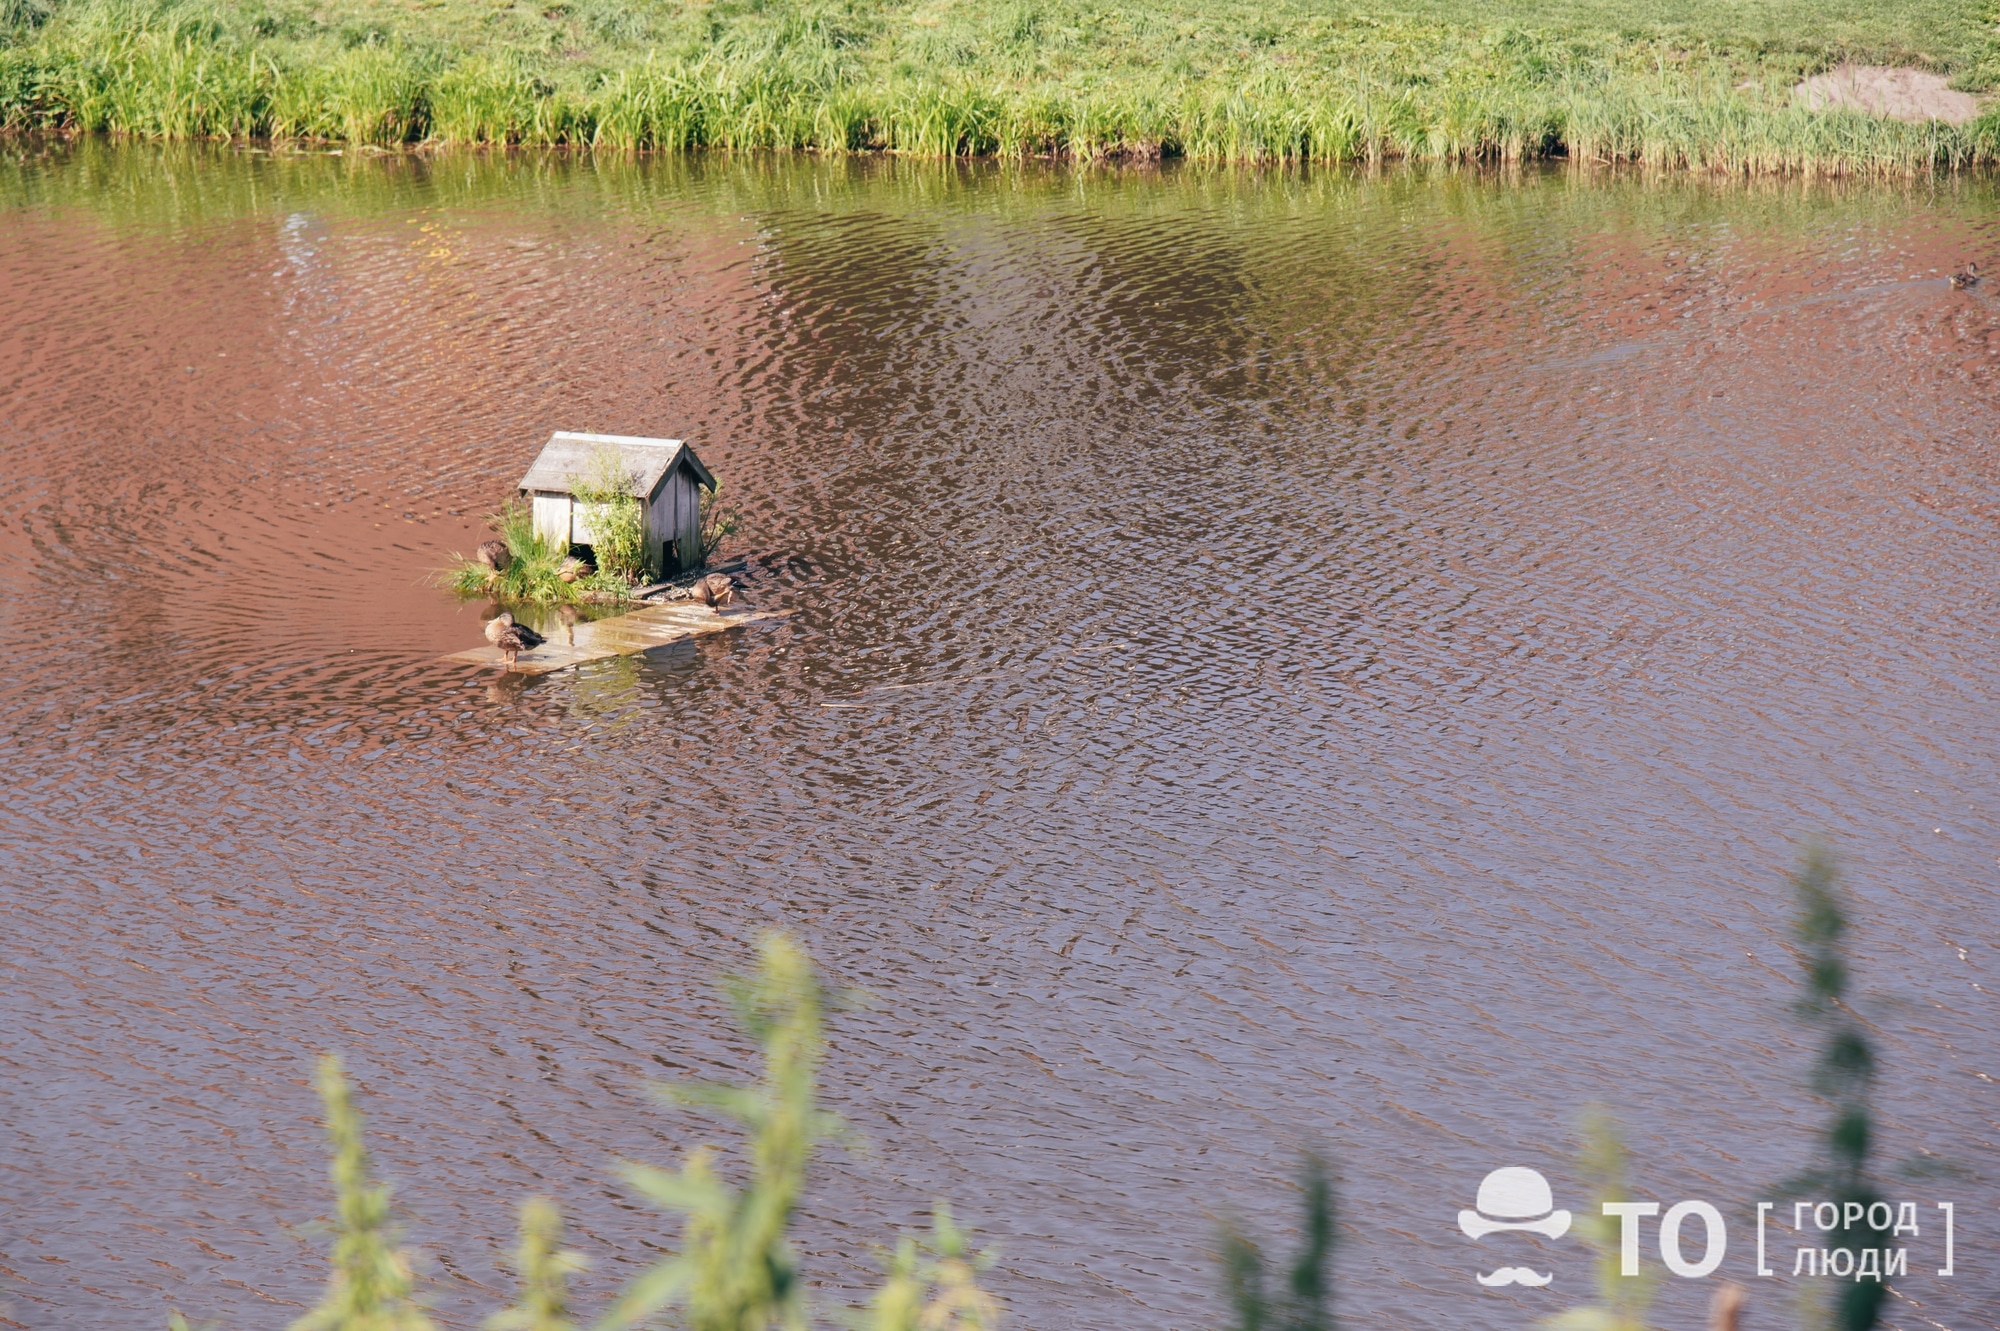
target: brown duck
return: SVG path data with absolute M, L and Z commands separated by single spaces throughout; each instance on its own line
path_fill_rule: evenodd
M 510 669 L 514 666 L 518 653 L 540 647 L 547 639 L 527 626 L 516 624 L 508 611 L 503 613 L 485 624 L 484 633 L 489 642 L 501 650 L 505 664 Z
M 497 540 L 487 540 L 478 546 L 476 552 L 478 562 L 497 573 L 506 571 L 513 560 L 509 548 L 504 542 Z
M 733 603 L 735 592 L 733 581 L 726 575 L 717 573 L 695 581 L 687 588 L 687 595 L 692 599 L 714 607 L 719 607 Z
M 1968 289 L 1978 284 L 1982 280 L 1977 263 L 1969 261 L 1963 270 L 1951 274 L 1949 278 L 1950 286 L 1954 289 Z

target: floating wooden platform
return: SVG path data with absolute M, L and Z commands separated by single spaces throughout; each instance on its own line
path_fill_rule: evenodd
M 511 671 L 526 675 L 540 675 L 615 656 L 629 656 L 690 639 L 751 624 L 782 619 L 789 612 L 756 610 L 750 607 L 711 608 L 693 601 L 650 606 L 627 614 L 555 629 L 544 646 L 519 654 Z M 440 662 L 508 670 L 499 648 L 488 645 L 440 657 Z

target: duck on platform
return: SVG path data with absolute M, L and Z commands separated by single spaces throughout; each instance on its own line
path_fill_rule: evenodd
M 689 586 L 686 594 L 692 599 L 715 608 L 733 603 L 735 592 L 734 582 L 726 575 L 717 573 L 698 580 Z
M 513 668 L 518 653 L 540 647 L 547 640 L 534 630 L 515 622 L 510 612 L 504 612 L 484 625 L 484 633 L 488 642 L 500 649 L 507 667 Z
M 1968 262 L 1963 270 L 1950 274 L 1949 283 L 1952 289 L 1968 289 L 1978 284 L 1982 279 L 1976 262 Z

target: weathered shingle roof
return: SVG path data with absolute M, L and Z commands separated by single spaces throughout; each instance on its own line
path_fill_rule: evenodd
M 713 476 L 682 440 L 565 432 L 554 433 L 518 486 L 524 492 L 570 493 L 574 480 L 590 480 L 602 452 L 613 449 L 619 456 L 620 468 L 633 478 L 631 494 L 650 503 L 674 468 L 684 459 L 701 485 L 714 487 Z

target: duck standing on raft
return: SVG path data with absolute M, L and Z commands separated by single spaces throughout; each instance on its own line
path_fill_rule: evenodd
M 735 596 L 734 582 L 726 575 L 717 573 L 695 581 L 682 594 L 687 598 L 715 608 L 733 603 Z
M 532 629 L 516 623 L 510 612 L 503 612 L 484 626 L 484 633 L 488 642 L 502 650 L 505 665 L 510 669 L 514 666 L 518 653 L 540 647 L 547 639 Z

